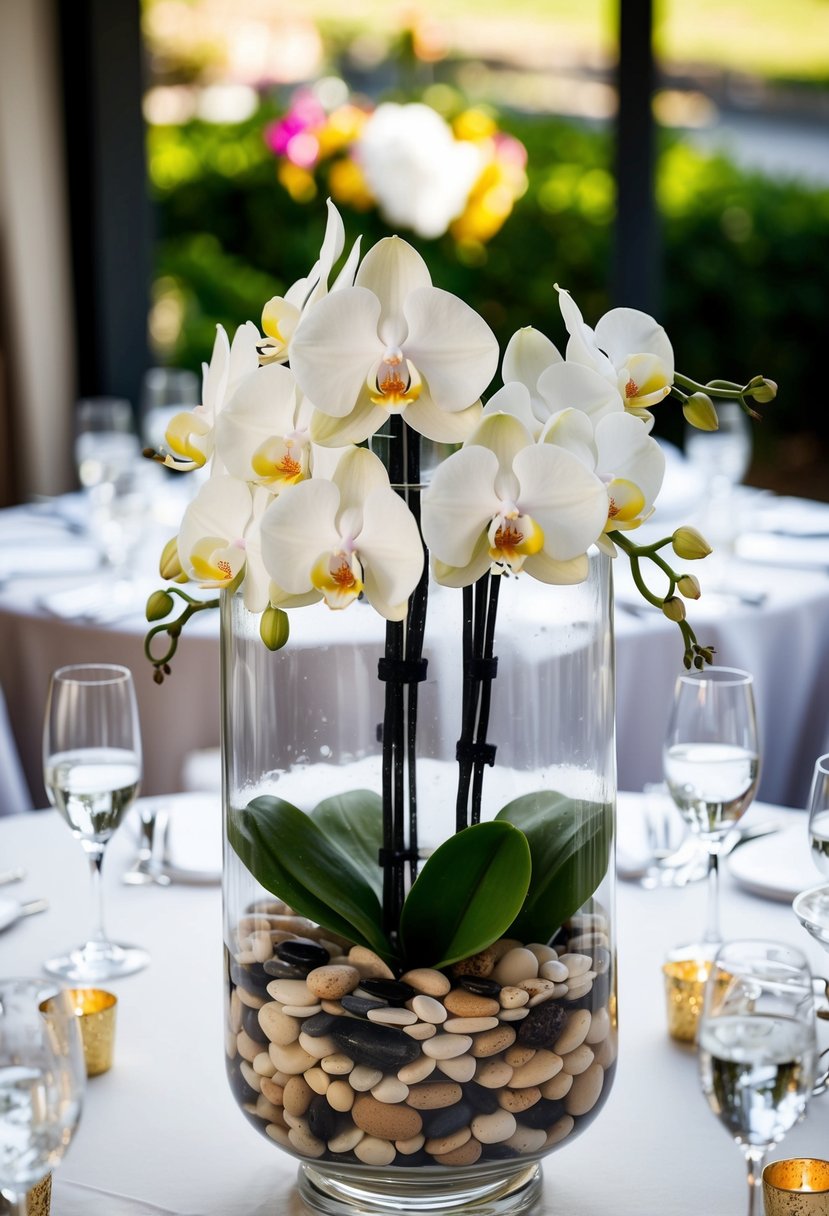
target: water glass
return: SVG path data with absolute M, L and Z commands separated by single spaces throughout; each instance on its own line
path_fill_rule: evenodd
M 829 878 L 829 753 L 818 758 L 815 763 L 808 805 L 808 826 L 811 854 L 813 860 L 820 873 Z

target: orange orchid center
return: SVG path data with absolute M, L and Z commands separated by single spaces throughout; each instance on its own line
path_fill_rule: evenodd
M 640 391 L 638 385 L 634 379 L 630 377 L 625 387 L 625 397 L 629 400 L 638 396 Z

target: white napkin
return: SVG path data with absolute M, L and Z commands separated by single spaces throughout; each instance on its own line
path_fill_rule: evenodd
M 785 535 L 756 532 L 744 533 L 737 539 L 735 547 L 737 555 L 743 560 L 760 562 L 780 566 L 804 569 L 823 569 L 829 571 L 829 535 L 825 538 Z

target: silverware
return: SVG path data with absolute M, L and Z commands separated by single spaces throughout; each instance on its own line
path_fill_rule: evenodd
M 14 901 L 0 901 L 0 931 L 10 928 L 22 918 L 40 913 L 48 909 L 48 901 L 44 899 L 36 899 L 18 903 Z
M 24 879 L 26 875 L 25 869 L 20 868 L 16 868 L 0 872 L 0 886 L 6 885 L 20 881 Z

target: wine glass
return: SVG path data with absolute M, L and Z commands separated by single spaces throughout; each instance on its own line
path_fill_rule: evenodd
M 829 753 L 818 758 L 815 764 L 808 806 L 808 825 L 810 845 L 812 858 L 818 870 L 829 879 Z
M 728 834 L 753 800 L 759 782 L 759 748 L 752 675 L 728 667 L 712 667 L 682 674 L 677 681 L 663 749 L 663 770 L 670 793 L 685 820 L 708 848 L 708 906 L 702 953 L 711 956 L 722 940 L 719 923 L 718 856 L 727 844 Z
M 746 414 L 737 401 L 724 401 L 717 404 L 718 427 L 716 431 L 704 431 L 688 426 L 686 430 L 684 447 L 686 458 L 699 472 L 706 486 L 707 494 L 719 499 L 728 498 L 742 481 L 750 465 L 752 452 L 752 439 L 751 428 Z
M 0 1193 L 17 1216 L 26 1216 L 26 1193 L 60 1163 L 79 1121 L 86 1075 L 80 1031 L 68 992 L 56 990 L 41 979 L 0 979 Z
M 714 961 L 706 985 L 698 1032 L 700 1080 L 708 1104 L 740 1147 L 746 1158 L 749 1185 L 748 1216 L 754 1216 L 764 1156 L 803 1117 L 813 1088 L 817 1059 L 816 1024 L 811 974 L 805 956 L 796 948 L 768 941 L 733 941 L 722 946 Z
M 109 941 L 104 929 L 101 869 L 107 843 L 138 795 L 142 772 L 141 744 L 137 705 L 131 672 L 118 665 L 90 664 L 59 668 L 52 676 L 46 710 L 43 741 L 44 781 L 50 802 L 57 808 L 88 856 L 97 906 L 97 918 L 92 937 L 81 946 L 44 964 L 49 973 L 76 982 L 91 983 L 136 972 L 150 960 L 146 950 Z

